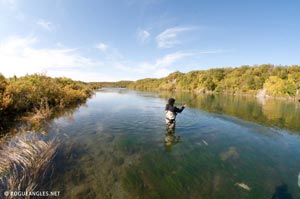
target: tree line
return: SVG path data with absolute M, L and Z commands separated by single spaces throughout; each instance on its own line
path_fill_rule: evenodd
M 182 73 L 178 71 L 170 74 L 166 77 L 157 79 L 153 78 L 148 78 L 135 81 L 136 82 L 129 83 L 127 87 L 135 89 L 148 89 L 171 90 L 175 90 L 196 91 L 200 93 L 219 93 L 244 94 L 257 95 L 259 92 L 264 91 L 264 95 L 275 97 L 295 97 L 299 95 L 300 81 L 300 65 L 284 66 L 277 66 L 269 64 L 264 64 L 262 65 L 250 66 L 246 65 L 234 68 L 217 68 L 206 70 L 197 70 L 186 73 Z
M 107 87 L 122 88 L 127 88 L 129 84 L 133 83 L 133 81 L 129 81 L 123 80 L 122 81 L 112 82 L 92 82 L 88 83 L 92 86 L 93 89 L 98 89 Z

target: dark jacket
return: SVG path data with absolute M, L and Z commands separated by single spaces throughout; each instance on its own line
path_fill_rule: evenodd
M 177 113 L 181 113 L 183 111 L 184 107 L 178 108 L 175 106 L 168 104 L 167 104 L 165 109 L 166 115 L 166 124 L 169 125 L 174 123 L 175 122 Z
M 173 106 L 169 104 L 166 104 L 166 108 L 165 109 L 166 111 L 170 111 L 174 113 L 175 113 L 176 116 L 177 113 L 181 113 L 184 109 L 183 105 L 181 108 L 177 108 L 176 106 Z

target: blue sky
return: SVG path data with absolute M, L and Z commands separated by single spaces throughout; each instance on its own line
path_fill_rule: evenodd
M 294 0 L 253 0 L 249 1 L 233 0 L 198 0 L 192 1 L 158 0 L 99 0 L 95 1 L 71 0 L 0 0 L 0 72 L 7 77 L 15 75 L 19 76 L 35 73 L 45 73 L 50 76 L 63 76 L 82 81 L 103 81 L 134 80 L 149 77 L 162 77 L 177 70 L 184 72 L 220 67 L 232 67 L 268 63 L 285 65 L 300 64 L 300 1 Z

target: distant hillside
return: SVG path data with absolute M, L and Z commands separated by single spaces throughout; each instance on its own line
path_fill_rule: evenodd
M 295 97 L 299 95 L 300 81 L 300 65 L 284 66 L 276 66 L 269 64 L 264 64 L 257 66 L 243 66 L 235 68 L 218 68 L 206 70 L 193 71 L 186 73 L 176 72 L 172 73 L 166 77 L 158 79 L 150 78 L 142 79 L 128 84 L 128 88 L 141 89 L 149 89 L 172 90 L 182 90 L 195 91 L 201 93 L 220 93 L 243 94 L 247 94 L 256 95 L 260 93 L 264 96 L 283 97 Z
M 133 83 L 133 81 L 119 81 L 117 82 L 90 82 L 89 84 L 95 89 L 106 87 L 113 87 L 124 88 L 128 87 L 128 85 Z

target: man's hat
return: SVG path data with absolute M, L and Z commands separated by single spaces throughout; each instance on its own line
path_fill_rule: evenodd
M 173 98 L 169 98 L 168 103 L 169 104 L 174 104 L 175 103 L 175 99 Z

